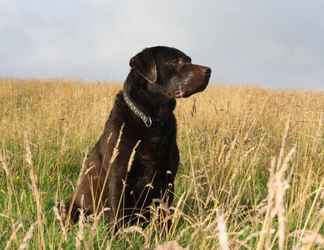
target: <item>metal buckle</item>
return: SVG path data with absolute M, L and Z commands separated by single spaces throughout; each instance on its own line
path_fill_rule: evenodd
M 152 123 L 152 121 L 151 117 L 146 117 L 148 118 L 144 120 L 144 122 L 147 128 L 148 126 L 148 128 L 151 127 Z

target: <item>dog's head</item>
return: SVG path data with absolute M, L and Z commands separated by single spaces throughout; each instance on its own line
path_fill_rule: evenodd
M 188 97 L 198 92 L 202 91 L 207 87 L 211 73 L 211 68 L 204 66 L 191 63 L 191 58 L 182 52 L 174 48 L 158 46 L 158 47 L 147 48 L 130 59 L 130 66 L 133 70 L 137 74 L 146 81 L 146 87 L 149 92 L 162 96 L 169 99 L 185 97 Z

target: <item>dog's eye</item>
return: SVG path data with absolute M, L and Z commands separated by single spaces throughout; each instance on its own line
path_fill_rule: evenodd
M 180 70 L 186 63 L 186 61 L 180 58 L 176 58 L 172 60 L 167 63 L 174 69 Z
M 174 59 L 170 61 L 169 64 L 174 65 L 178 65 L 180 60 L 178 59 Z
M 182 65 L 186 63 L 184 60 L 180 59 L 179 61 L 178 59 L 178 64 Z

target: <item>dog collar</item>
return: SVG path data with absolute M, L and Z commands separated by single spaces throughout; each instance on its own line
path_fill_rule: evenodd
M 152 121 L 151 117 L 146 115 L 139 109 L 136 106 L 131 100 L 130 98 L 124 90 L 123 93 L 123 97 L 126 103 L 129 108 L 135 115 L 139 117 L 148 128 L 151 127 L 152 123 Z

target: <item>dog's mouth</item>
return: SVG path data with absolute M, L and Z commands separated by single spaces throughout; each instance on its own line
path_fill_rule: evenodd
M 184 97 L 185 92 L 184 92 L 182 84 L 180 84 L 178 88 L 178 89 L 175 90 L 175 96 L 176 98 L 180 98 Z
M 178 85 L 177 89 L 174 92 L 175 99 L 176 98 L 185 98 L 190 96 L 196 93 L 201 92 L 207 88 L 209 77 L 208 79 L 199 84 L 195 84 L 195 86 L 189 86 L 182 84 Z

